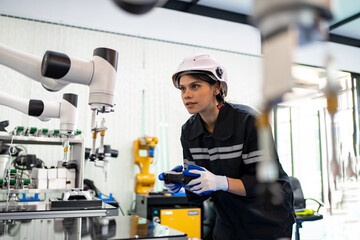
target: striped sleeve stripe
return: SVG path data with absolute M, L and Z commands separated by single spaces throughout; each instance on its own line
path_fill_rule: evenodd
M 240 157 L 242 153 L 243 144 L 238 144 L 236 145 L 224 147 L 218 147 L 210 149 L 206 148 L 191 148 L 189 149 L 191 153 L 194 160 L 206 159 L 210 159 L 211 161 L 219 159 L 228 159 Z
M 259 151 L 255 151 L 248 153 L 250 154 L 243 154 L 243 160 L 245 164 L 249 164 L 261 161 L 262 160 L 263 150 L 257 150 Z
M 249 164 L 262 161 L 263 157 L 262 159 L 262 156 L 257 156 L 259 157 L 255 157 L 246 159 L 243 160 L 245 164 Z
M 239 145 L 235 145 L 227 147 L 220 147 L 209 149 L 209 153 L 211 154 L 218 153 L 222 153 L 235 151 L 242 150 L 243 144 L 237 144 Z
M 226 154 L 219 154 L 211 155 L 210 157 L 210 161 L 216 160 L 219 159 L 228 159 L 240 157 L 242 153 L 242 151 L 237 151 L 239 152 L 235 152 Z
M 235 145 L 226 147 L 219 147 L 210 149 L 204 148 L 191 148 L 189 149 L 191 153 L 207 153 L 211 154 L 218 153 L 223 153 L 235 151 L 242 150 L 243 146 L 243 144 L 237 144 L 239 145 Z
M 208 149 L 206 148 L 191 148 L 189 149 L 191 153 L 208 153 Z
M 190 164 L 195 165 L 195 161 L 187 160 L 189 159 L 184 159 L 183 161 L 185 165 L 192 165 Z
M 200 154 L 194 155 L 195 154 L 192 155 L 193 159 L 199 160 L 202 159 L 208 159 L 211 157 L 207 154 Z
M 244 154 L 242 155 L 243 159 L 251 158 L 254 157 L 259 156 L 263 154 L 263 151 L 261 150 L 257 150 L 259 151 L 255 151 L 248 153 L 250 154 Z

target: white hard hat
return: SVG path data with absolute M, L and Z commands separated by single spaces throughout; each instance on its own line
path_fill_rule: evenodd
M 225 68 L 214 58 L 208 54 L 197 54 L 185 58 L 179 66 L 177 70 L 172 77 L 173 83 L 176 88 L 179 88 L 179 80 L 182 75 L 194 73 L 202 73 L 207 75 L 215 81 L 220 81 L 223 86 L 223 93 L 225 97 L 227 93 L 227 74 Z

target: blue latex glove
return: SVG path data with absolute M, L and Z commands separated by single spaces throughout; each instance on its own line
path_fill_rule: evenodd
M 190 181 L 185 187 L 191 191 L 199 195 L 202 195 L 209 194 L 214 191 L 220 191 L 218 190 L 227 191 L 228 189 L 228 181 L 226 176 L 222 176 L 216 175 L 204 168 L 196 165 L 189 165 L 187 170 L 183 171 L 183 175 L 194 176 L 198 176 L 197 178 Z
M 175 184 L 171 183 L 169 184 L 165 184 L 164 179 L 164 172 L 160 174 L 159 173 L 158 179 L 162 181 L 163 181 L 164 186 L 169 192 L 174 193 L 178 193 L 182 186 L 182 184 Z M 178 165 L 169 172 L 182 172 L 183 168 L 183 166 L 182 165 Z

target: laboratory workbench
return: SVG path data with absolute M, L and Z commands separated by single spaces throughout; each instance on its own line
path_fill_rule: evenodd
M 58 218 L 91 217 L 114 216 L 118 215 L 118 209 L 106 203 L 102 203 L 100 207 L 94 208 L 84 208 L 80 209 L 76 208 L 52 209 L 48 202 L 13 202 L 0 202 L 0 220 L 24 220 Z

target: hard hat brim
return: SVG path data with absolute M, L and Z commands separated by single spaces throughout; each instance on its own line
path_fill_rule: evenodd
M 188 70 L 190 71 L 184 71 L 177 73 L 174 74 L 172 78 L 173 79 L 173 83 L 176 88 L 179 88 L 179 83 L 180 77 L 184 75 L 199 74 L 203 74 L 209 76 L 214 82 L 219 81 L 213 74 L 212 72 L 208 71 L 192 70 Z

